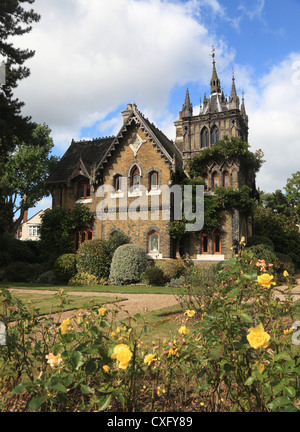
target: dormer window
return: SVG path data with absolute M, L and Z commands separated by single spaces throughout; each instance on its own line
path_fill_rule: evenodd
M 90 185 L 90 184 L 89 180 L 82 180 L 84 181 L 80 181 L 78 185 L 78 198 L 81 199 L 88 198 L 91 196 Z

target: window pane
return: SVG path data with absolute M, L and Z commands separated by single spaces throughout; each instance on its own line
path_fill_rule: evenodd
M 89 231 L 88 234 L 88 240 L 92 240 L 92 235 L 93 235 L 91 231 Z
M 86 186 L 86 196 L 88 196 L 89 198 L 90 194 L 90 183 L 87 183 Z
M 208 251 L 208 237 L 207 235 L 203 235 L 202 238 L 202 249 L 203 253 L 207 253 Z
M 134 175 L 133 180 L 133 190 L 139 190 L 140 178 L 140 176 L 138 175 Z
M 229 176 L 226 174 L 224 177 L 224 187 L 228 187 L 229 185 Z
M 115 188 L 116 192 L 117 192 L 121 191 L 121 176 L 117 176 L 115 180 Z
M 150 236 L 150 251 L 157 252 L 158 252 L 159 248 L 159 237 L 157 233 L 152 233 Z
M 213 180 L 214 184 L 214 187 L 218 187 L 219 181 L 218 176 L 214 176 Z
M 84 185 L 82 182 L 79 186 L 79 197 L 84 197 Z
M 85 232 L 81 232 L 81 243 L 83 243 L 86 239 L 86 233 Z
M 215 244 L 215 253 L 220 253 L 221 251 L 221 239 L 219 234 L 215 234 L 214 238 Z
M 158 176 L 156 172 L 154 173 L 152 173 L 151 178 L 151 189 L 157 189 L 158 187 Z

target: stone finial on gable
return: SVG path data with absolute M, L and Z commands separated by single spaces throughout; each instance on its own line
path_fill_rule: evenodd
M 125 123 L 132 112 L 133 110 L 132 104 L 127 104 L 127 108 L 126 109 L 122 111 L 123 120 L 123 124 Z

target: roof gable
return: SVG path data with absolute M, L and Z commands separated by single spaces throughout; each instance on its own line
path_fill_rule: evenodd
M 144 133 L 150 140 L 153 146 L 159 151 L 161 155 L 170 166 L 172 170 L 175 170 L 176 162 L 181 166 L 182 157 L 180 152 L 176 145 L 163 134 L 156 126 L 143 116 L 143 115 L 137 108 L 135 104 L 133 104 L 131 112 L 122 126 L 119 132 L 111 144 L 102 160 L 100 162 L 97 167 L 97 171 L 103 169 L 104 166 L 108 161 L 114 150 L 121 144 L 122 140 L 130 127 L 134 124 L 138 125 L 142 129 Z M 140 145 L 133 149 L 134 152 L 142 144 L 141 142 Z

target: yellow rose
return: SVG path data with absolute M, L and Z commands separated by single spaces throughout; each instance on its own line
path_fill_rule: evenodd
M 262 325 L 260 323 L 260 325 L 254 328 L 250 328 L 250 332 L 247 336 L 248 341 L 252 347 L 256 349 L 261 348 L 266 348 L 270 339 L 270 335 L 264 331 L 264 329 Z
M 271 282 L 273 278 L 274 277 L 266 273 L 257 277 L 257 281 L 262 288 L 269 288 L 272 286 L 270 285 L 275 285 L 275 282 Z
M 60 326 L 61 332 L 61 334 L 65 334 L 72 329 L 72 327 L 71 322 L 69 317 L 68 319 L 64 320 Z
M 157 360 L 156 356 L 153 354 L 150 354 L 146 355 L 144 359 L 144 363 L 148 364 L 149 365 L 153 362 Z
M 289 275 L 289 273 L 285 270 L 283 273 L 284 278 L 285 277 L 288 277 Z
M 62 363 L 61 355 L 59 353 L 56 357 L 53 353 L 49 353 L 49 355 L 46 355 L 47 363 L 53 368 L 57 366 Z
M 190 331 L 186 326 L 181 326 L 179 330 L 178 331 L 179 333 L 183 335 L 187 335 Z
M 115 359 L 119 362 L 118 366 L 122 369 L 126 369 L 132 357 L 132 352 L 131 352 L 129 347 L 125 344 L 120 344 L 115 347 L 112 355 L 111 358 Z
M 193 310 L 187 310 L 185 311 L 185 315 L 187 315 L 189 317 L 193 317 L 195 315 L 195 311 Z
M 103 368 L 103 369 L 107 374 L 109 372 L 110 368 L 108 365 L 104 365 Z
M 102 307 L 98 309 L 98 311 L 99 315 L 104 316 L 107 310 L 108 309 L 106 309 Z

